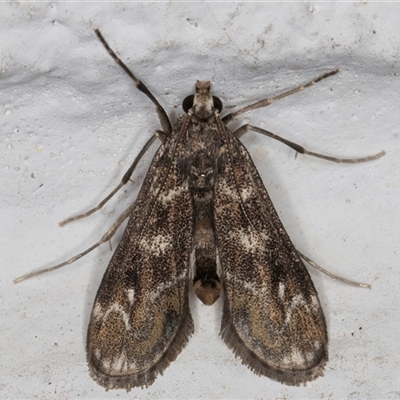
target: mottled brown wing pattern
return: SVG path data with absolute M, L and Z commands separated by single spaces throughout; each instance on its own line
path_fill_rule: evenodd
M 218 168 L 214 196 L 214 213 L 217 241 L 225 299 L 221 330 L 222 338 L 233 351 L 255 372 L 289 385 L 297 385 L 314 379 L 323 374 L 323 370 L 328 358 L 326 324 L 317 293 L 306 269 L 299 257 L 277 214 L 259 175 L 247 151 L 238 139 L 229 134 L 228 143 L 221 148 L 218 158 Z
M 121 388 L 129 390 L 133 387 L 150 385 L 155 379 L 177 356 L 185 345 L 193 330 L 193 323 L 188 304 L 188 267 L 193 233 L 191 229 L 193 216 L 192 201 L 189 191 L 186 171 L 174 155 L 176 137 L 169 140 L 157 152 L 132 211 L 126 230 L 104 276 L 95 300 L 88 332 L 87 355 L 91 375 L 96 381 L 107 389 Z
M 166 111 L 145 85 L 136 77 L 107 44 L 98 28 L 95 33 L 113 58 L 155 106 L 163 130 L 156 133 L 162 144 L 155 155 L 137 199 L 102 238 L 92 246 L 65 262 L 16 278 L 15 283 L 70 264 L 110 239 L 123 220 L 129 215 L 128 225 L 106 271 L 96 296 L 89 324 L 87 340 L 87 356 L 91 377 L 106 389 L 124 389 L 128 391 L 134 387 L 150 385 L 180 353 L 194 330 L 188 299 L 189 282 L 193 283 L 196 294 L 204 304 L 211 305 L 218 299 L 223 288 L 225 297 L 220 336 L 252 371 L 289 385 L 298 385 L 322 376 L 328 357 L 328 340 L 325 320 L 316 290 L 306 269 L 282 224 L 248 152 L 237 138 L 251 129 L 278 140 L 299 152 L 335 162 L 364 162 L 380 158 L 385 152 L 357 159 L 341 159 L 313 152 L 263 129 L 247 124 L 240 127 L 233 135 L 224 125 L 245 112 L 267 106 L 278 100 L 303 90 L 336 73 L 338 69 L 327 72 L 305 84 L 251 104 L 221 118 L 222 101 L 210 93 L 211 82 L 197 80 L 195 93 L 184 98 L 182 105 L 186 115 L 178 118 L 173 130 Z M 148 141 L 116 188 L 96 206 L 83 214 L 64 220 L 62 225 L 88 216 L 98 210 L 127 182 L 139 161 L 154 140 L 154 135 Z

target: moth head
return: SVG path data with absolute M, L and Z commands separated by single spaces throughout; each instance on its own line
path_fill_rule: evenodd
M 182 107 L 186 114 L 192 109 L 194 114 L 198 116 L 200 119 L 205 120 L 209 118 L 213 115 L 214 110 L 218 110 L 219 114 L 222 110 L 222 104 L 221 100 L 217 97 L 210 94 L 210 89 L 211 85 L 210 81 L 197 81 L 196 86 L 196 94 L 188 96 L 183 100 Z

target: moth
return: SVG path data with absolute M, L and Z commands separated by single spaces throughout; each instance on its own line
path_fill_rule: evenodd
M 250 129 L 283 142 L 298 152 L 337 162 L 363 162 L 380 158 L 385 152 L 359 159 L 340 159 L 315 153 L 265 130 L 247 124 L 232 132 L 226 127 L 232 120 L 245 112 L 270 105 L 275 101 L 309 87 L 322 80 L 337 73 L 338 69 L 332 70 L 305 84 L 274 97 L 262 100 L 222 117 L 222 101 L 210 93 L 210 81 L 197 81 L 195 93 L 185 98 L 183 104 L 184 115 L 172 126 L 164 109 L 143 83 L 134 75 L 109 47 L 98 29 L 94 32 L 114 59 L 134 81 L 137 87 L 155 104 L 162 128 L 147 143 L 116 189 L 97 207 L 82 215 L 66 220 L 62 224 L 87 216 L 102 207 L 120 187 L 127 183 L 139 160 L 157 136 L 161 144 L 153 159 L 136 201 L 123 214 L 112 228 L 94 246 L 63 264 L 21 277 L 16 282 L 73 262 L 109 239 L 125 219 L 130 218 L 126 229 L 105 273 L 94 302 L 87 335 L 87 360 L 92 378 L 106 389 L 130 389 L 150 385 L 183 350 L 194 330 L 188 297 L 192 284 L 197 297 L 206 305 L 211 305 L 224 293 L 221 337 L 237 357 L 255 373 L 288 385 L 300 385 L 322 376 L 328 359 L 328 335 L 323 311 L 316 290 L 299 253 L 292 243 L 281 222 L 252 160 L 239 138 Z

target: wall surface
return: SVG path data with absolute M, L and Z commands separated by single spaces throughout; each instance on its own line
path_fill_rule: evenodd
M 213 3 L 21 2 L 0 3 L 0 220 L 0 295 L 1 299 L 0 330 L 2 349 L 0 361 L 0 389 L 2 398 L 81 399 L 98 398 L 184 399 L 191 398 L 335 399 L 398 398 L 400 391 L 399 254 L 400 174 L 399 109 L 400 4 L 359 2 L 253 3 L 241 2 Z M 303 92 L 246 115 L 229 125 L 234 129 L 245 122 L 264 128 L 315 151 L 340 157 L 360 157 L 386 150 L 386 157 L 364 164 L 336 164 L 298 154 L 280 143 L 251 132 L 243 137 L 295 247 L 335 274 L 372 284 L 371 291 L 348 286 L 310 269 L 327 318 L 331 357 L 323 377 L 303 387 L 288 387 L 251 373 L 218 337 L 222 302 L 209 309 L 190 296 L 196 332 L 175 362 L 147 389 L 107 392 L 89 377 L 85 357 L 86 328 L 96 291 L 112 254 L 107 243 L 69 267 L 14 285 L 14 277 L 64 261 L 95 243 L 135 198 L 155 150 L 155 145 L 142 160 L 129 184 L 99 213 L 61 228 L 58 221 L 94 206 L 115 187 L 148 138 L 160 127 L 154 107 L 110 57 L 93 32 L 99 27 L 111 46 L 151 90 L 174 120 L 181 112 L 181 100 L 193 91 L 195 80 L 212 80 L 214 93 L 222 99 L 226 112 L 301 84 L 337 66 L 340 73 Z M 123 229 L 110 241 L 114 250 Z

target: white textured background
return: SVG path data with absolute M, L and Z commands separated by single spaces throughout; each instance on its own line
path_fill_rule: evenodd
M 345 3 L 113 3 L 9 2 L 0 4 L 0 180 L 1 184 L 0 289 L 1 316 L 0 397 L 54 399 L 91 398 L 310 398 L 400 398 L 400 276 L 399 265 L 400 177 L 399 108 L 400 4 L 359 2 Z M 332 272 L 374 285 L 371 291 L 343 285 L 311 270 L 326 315 L 330 341 L 330 359 L 325 376 L 303 387 L 287 387 L 263 377 L 257 377 L 238 361 L 218 337 L 222 304 L 209 309 L 193 300 L 196 333 L 178 358 L 149 389 L 106 392 L 89 378 L 85 358 L 85 341 L 88 320 L 95 293 L 112 253 L 106 244 L 72 266 L 16 285 L 11 280 L 22 274 L 63 261 L 94 243 L 135 197 L 155 148 L 140 164 L 131 183 L 99 214 L 60 229 L 58 221 L 94 205 L 117 184 L 141 147 L 159 125 L 153 106 L 114 62 L 93 33 L 93 27 L 99 27 L 114 50 L 150 88 L 173 119 L 181 112 L 181 100 L 193 90 L 195 79 L 212 80 L 214 91 L 227 106 L 241 106 L 304 82 L 333 67 L 340 67 L 341 73 L 304 92 L 241 118 L 319 152 L 345 157 L 359 157 L 386 150 L 387 156 L 369 164 L 339 165 L 300 155 L 279 143 L 251 132 L 243 139 L 253 157 L 290 236 L 298 248 Z M 113 240 L 114 249 L 121 232 Z

